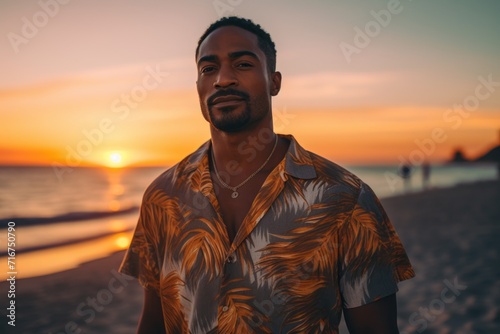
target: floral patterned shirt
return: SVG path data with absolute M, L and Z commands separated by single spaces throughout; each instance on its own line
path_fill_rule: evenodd
M 138 278 L 142 285 L 156 291 L 160 296 L 166 333 L 337 333 L 343 308 L 358 307 L 397 292 L 397 282 L 413 277 L 414 273 L 404 249 L 380 202 L 369 187 L 353 174 L 333 163 L 302 148 L 292 136 L 283 136 L 291 142 L 284 158 L 267 177 L 234 239 L 231 244 L 221 216 L 209 169 L 209 142 L 158 177 L 145 192 L 138 223 L 129 249 L 121 266 L 121 272 Z

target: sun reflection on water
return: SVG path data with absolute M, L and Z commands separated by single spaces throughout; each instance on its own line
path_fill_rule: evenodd
M 118 248 L 123 250 L 128 248 L 131 239 L 130 238 L 130 233 L 121 233 L 115 236 L 115 244 Z

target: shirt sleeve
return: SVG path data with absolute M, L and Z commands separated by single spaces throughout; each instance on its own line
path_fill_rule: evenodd
M 367 185 L 362 184 L 358 198 L 350 217 L 345 223 L 342 229 L 340 243 L 341 250 L 340 279 L 340 288 L 343 300 L 343 307 L 352 308 L 364 305 L 397 292 L 397 282 L 411 278 L 415 275 L 407 255 L 399 238 L 385 211 L 373 191 Z
M 159 235 L 158 230 L 158 208 L 153 204 L 143 201 L 141 207 L 139 219 L 134 232 L 129 248 L 126 253 L 119 270 L 122 273 L 137 278 L 142 286 L 146 288 L 152 288 L 158 292 L 159 290 L 160 268 L 160 260 L 158 255 L 162 253 L 158 248 L 160 244 L 158 239 Z

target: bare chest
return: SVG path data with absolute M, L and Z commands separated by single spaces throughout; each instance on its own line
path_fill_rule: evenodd
M 234 199 L 232 195 L 233 190 L 227 189 L 220 186 L 216 186 L 216 195 L 219 203 L 221 216 L 226 227 L 230 241 L 232 242 L 235 236 L 249 212 L 256 197 L 265 179 L 265 174 L 261 175 L 257 175 L 251 182 L 249 182 L 237 190 L 238 196 Z

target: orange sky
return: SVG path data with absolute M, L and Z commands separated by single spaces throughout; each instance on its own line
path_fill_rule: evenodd
M 462 147 L 469 158 L 477 156 L 499 141 L 500 107 L 499 22 L 494 14 L 500 5 L 494 1 L 486 1 L 480 5 L 457 6 L 450 0 L 437 3 L 419 2 L 404 3 L 400 13 L 392 15 L 391 21 L 348 59 L 340 46 L 348 43 L 355 45 L 357 28 L 376 21 L 371 13 L 386 10 L 387 1 L 343 4 L 318 0 L 305 3 L 278 1 L 242 1 L 229 14 L 248 17 L 263 25 L 272 35 L 278 47 L 278 68 L 283 74 L 282 90 L 274 102 L 276 132 L 293 134 L 306 148 L 342 164 L 398 164 L 400 160 L 421 157 L 437 163 L 447 160 L 455 148 Z M 37 2 L 5 3 L 0 4 L 0 31 L 7 37 L 0 41 L 0 165 L 35 164 L 65 166 L 107 165 L 116 167 L 131 165 L 171 165 L 195 149 L 209 137 L 208 127 L 200 114 L 195 85 L 196 76 L 193 53 L 199 34 L 220 15 L 210 2 L 169 2 L 149 0 L 140 3 L 129 0 L 104 2 L 92 0 L 61 5 L 57 13 L 21 44 L 12 44 L 12 35 L 23 36 L 24 22 L 43 10 Z M 453 111 L 454 105 L 468 103 L 468 110 Z M 268 12 L 281 12 L 281 20 L 274 20 Z M 452 16 L 449 6 L 455 6 Z
M 110 98 L 107 91 L 111 82 L 102 82 L 96 79 L 102 86 L 95 86 L 92 80 L 63 81 L 41 86 L 3 92 L 1 96 L 1 107 L 11 111 L 2 117 L 3 124 L 11 124 L 0 133 L 0 143 L 8 143 L 0 148 L 2 163 L 7 164 L 56 164 L 70 167 L 92 165 L 114 165 L 110 159 L 111 153 L 119 153 L 122 158 L 118 165 L 169 165 L 179 160 L 209 138 L 208 126 L 200 114 L 197 97 L 194 89 L 173 91 L 166 89 L 149 91 L 143 101 L 136 103 L 132 98 L 128 106 L 120 93 L 117 98 Z M 319 107 L 309 108 L 288 106 L 281 97 L 274 105 L 275 127 L 277 132 L 294 134 L 302 145 L 333 160 L 346 164 L 382 163 L 399 163 L 401 156 L 408 159 L 414 150 L 420 150 L 432 161 L 443 161 L 449 158 L 454 147 L 464 147 L 471 157 L 478 155 L 496 141 L 500 120 L 496 111 L 484 108 L 472 111 L 468 117 L 449 112 L 450 108 L 406 106 L 374 107 Z M 442 131 L 435 139 L 432 131 Z M 86 88 L 87 84 L 94 88 Z

